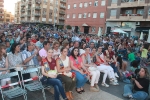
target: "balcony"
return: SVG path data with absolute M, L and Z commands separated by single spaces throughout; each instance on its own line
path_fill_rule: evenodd
M 31 5 L 32 3 L 32 1 L 28 1 L 28 4 Z
M 66 7 L 62 5 L 60 5 L 60 8 L 65 9 L 66 9 Z
M 110 18 L 105 20 L 109 21 L 145 21 L 145 20 L 142 15 L 138 14 L 130 14 L 132 15 L 126 14 L 120 14 L 119 18 L 116 18 L 116 16 L 110 16 Z
M 37 23 L 41 22 L 38 20 L 33 21 L 36 23 Z
M 21 12 L 25 12 L 25 9 L 21 9 Z
M 61 3 L 66 3 L 66 0 L 60 0 Z
M 38 13 L 33 14 L 36 16 L 34 17 L 40 17 L 40 15 L 42 14 Z
M 65 12 L 64 11 L 60 11 L 59 13 L 65 15 Z
M 27 17 L 31 17 L 31 14 L 27 14 Z
M 65 18 L 64 17 L 60 17 L 59 20 L 65 20 Z
M 126 1 L 122 1 L 121 4 L 122 5 L 117 5 L 117 3 L 112 3 L 110 7 L 109 5 L 108 8 L 114 8 L 121 7 L 119 8 L 126 7 L 135 7 L 139 6 L 137 7 L 142 6 L 147 6 L 147 3 L 145 3 L 145 0 L 139 0 L 133 1 L 127 0 L 129 1 L 124 2 Z
M 27 8 L 28 11 L 32 10 L 30 9 L 32 8 Z
M 60 22 L 61 23 L 57 23 L 60 25 L 64 25 L 64 23 Z
M 22 2 L 21 7 L 24 7 L 26 5 L 23 3 Z
M 36 6 L 35 9 L 36 10 L 40 10 L 42 8 L 40 6 Z
M 26 16 L 24 15 L 26 14 L 23 14 L 22 13 L 21 18 Z

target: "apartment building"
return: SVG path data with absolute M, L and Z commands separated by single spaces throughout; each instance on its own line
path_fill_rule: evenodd
M 4 19 L 4 0 L 0 0 L 0 23 L 3 23 Z
M 107 12 L 107 16 L 106 23 L 107 31 L 105 32 L 109 33 L 109 32 L 114 30 L 114 29 L 118 28 L 128 33 L 129 35 L 134 36 L 136 35 L 139 36 L 141 32 L 145 34 L 145 38 L 146 38 L 150 29 L 150 0 L 108 0 Z
M 66 4 L 66 0 L 21 0 L 21 14 L 20 19 L 21 17 L 21 23 L 41 23 L 54 25 L 55 23 L 56 27 L 58 25 L 64 25 L 65 14 Z
M 4 10 L 4 18 L 3 22 L 6 23 L 10 23 L 14 22 L 14 15 L 10 12 L 9 12 L 6 10 Z
M 101 34 L 104 33 L 105 27 L 106 16 L 107 4 L 106 6 L 108 0 L 69 0 L 67 1 L 67 5 L 66 16 L 65 25 L 71 25 L 73 31 L 78 33 L 78 32 L 82 33 L 97 34 L 99 31 Z
M 20 20 L 22 19 L 20 19 L 21 15 L 20 17 L 21 13 L 21 1 L 17 1 L 19 2 L 15 3 L 15 17 L 14 21 L 16 24 L 20 24 Z

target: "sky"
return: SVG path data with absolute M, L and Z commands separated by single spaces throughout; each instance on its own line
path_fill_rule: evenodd
M 4 0 L 4 9 L 5 9 L 13 14 L 15 13 L 15 3 L 20 0 Z

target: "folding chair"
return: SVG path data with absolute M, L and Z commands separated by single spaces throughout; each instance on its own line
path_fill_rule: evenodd
M 18 72 L 11 72 L 13 73 L 9 73 L 0 75 L 0 80 L 3 79 L 10 78 L 14 76 L 18 76 L 19 82 L 18 81 L 4 86 L 0 86 L 0 90 L 2 95 L 2 99 L 4 100 L 5 98 L 12 99 L 18 97 L 23 96 L 25 100 L 27 100 L 27 96 L 25 95 L 27 95 L 27 91 L 26 90 L 21 87 L 23 86 L 20 87 L 16 85 L 20 85 L 18 84 L 22 85 L 21 84 Z M 14 88 L 4 91 L 3 89 L 10 87 L 13 86 Z M 14 87 L 15 86 L 17 87 Z
M 46 98 L 44 88 L 41 82 L 40 83 L 39 74 L 38 68 L 33 67 L 25 70 L 22 70 L 21 73 L 22 81 L 24 89 L 26 89 L 32 92 L 34 91 L 41 90 L 42 90 L 44 100 L 46 100 Z M 37 72 L 37 74 L 38 76 L 24 80 L 23 78 L 23 74 L 32 73 L 33 72 Z M 32 82 L 28 84 L 24 84 L 27 82 Z M 36 80 L 38 81 L 33 81 Z

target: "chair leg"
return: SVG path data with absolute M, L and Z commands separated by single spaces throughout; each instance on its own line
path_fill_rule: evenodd
M 23 94 L 24 100 L 27 100 L 27 95 L 25 93 L 24 96 Z
M 44 100 L 46 100 L 46 98 L 44 89 L 43 87 L 42 92 Z

